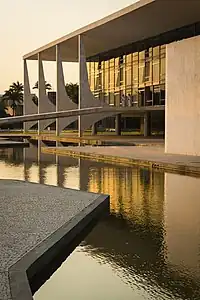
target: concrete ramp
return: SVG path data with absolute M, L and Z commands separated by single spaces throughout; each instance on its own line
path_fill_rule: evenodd
M 1 232 L 0 255 L 0 300 L 11 299 L 19 300 L 24 299 L 28 300 L 32 299 L 32 295 L 44 282 L 44 272 L 50 276 L 55 270 L 60 259 L 60 253 L 64 252 L 69 254 L 76 246 L 80 241 L 82 234 L 86 235 L 86 229 L 96 222 L 102 214 L 109 211 L 109 196 L 50 186 L 10 180 L 0 180 L 0 222 Z

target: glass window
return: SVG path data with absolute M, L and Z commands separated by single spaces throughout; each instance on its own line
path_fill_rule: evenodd
M 95 81 L 94 74 L 95 74 L 94 67 L 94 62 L 89 63 L 91 64 L 90 70 L 91 72 L 90 82 L 90 86 L 92 93 L 95 89 L 95 85 L 94 87 L 95 84 L 94 79 Z
M 153 104 L 153 87 L 147 86 L 149 87 L 145 87 L 145 105 L 148 106 L 152 106 Z
M 139 89 L 138 92 L 138 98 L 139 106 L 144 106 L 145 104 L 145 90 L 143 89 Z
M 110 68 L 114 68 L 115 63 L 115 59 L 113 58 L 112 60 L 111 58 L 109 64 Z
M 115 89 L 119 89 L 120 83 L 119 68 L 119 57 L 117 58 L 115 58 Z
M 154 47 L 153 50 L 153 57 L 156 58 L 154 57 L 159 57 L 160 47 L 158 46 L 156 47 Z
M 141 64 L 140 62 L 139 69 L 139 86 L 143 86 L 145 81 L 145 64 L 143 63 Z
M 118 92 L 117 94 L 116 92 L 114 96 L 115 98 L 114 102 L 115 100 L 115 106 L 120 106 L 120 93 Z
M 139 51 L 139 86 L 144 86 L 145 78 L 145 51 L 141 51 L 140 53 Z
M 160 87 L 160 104 L 163 105 L 165 104 L 165 86 L 163 83 Z
M 95 99 L 99 100 L 99 93 L 98 92 L 94 92 L 94 95 Z
M 138 77 L 139 73 L 138 66 L 138 61 L 134 61 L 136 62 L 133 62 L 133 87 L 138 87 Z
M 108 104 L 109 104 L 109 93 L 104 93 L 104 102 Z
M 145 51 L 141 51 L 140 53 L 139 51 L 139 62 L 144 62 L 145 60 Z
M 90 71 L 91 63 L 89 62 L 87 62 L 87 66 L 88 78 L 89 83 L 90 85 L 91 75 L 91 69 Z
M 153 93 L 153 105 L 159 105 L 160 103 L 160 86 L 154 86 Z
M 153 63 L 153 84 L 158 84 L 159 82 L 159 60 L 154 60 Z
M 161 82 L 165 82 L 165 75 L 166 61 L 165 57 L 162 57 L 160 60 L 160 80 Z
M 125 78 L 126 84 L 126 88 L 131 88 L 132 82 L 132 55 L 130 54 L 131 55 L 127 55 L 126 60 L 126 80 Z
M 151 61 L 149 60 L 145 62 L 145 82 L 149 82 L 151 78 L 150 74 L 151 76 Z
M 94 72 L 96 73 L 98 70 L 99 62 L 94 62 Z
M 110 64 L 110 74 L 109 85 L 110 91 L 114 91 L 114 79 L 115 75 L 114 64 Z
M 114 92 L 110 92 L 109 99 L 109 103 L 110 105 L 114 105 L 115 103 L 115 99 Z
M 105 68 L 104 73 L 105 71 L 104 80 L 104 91 L 107 95 L 109 88 L 109 62 L 107 61 L 105 61 Z
M 132 105 L 134 106 L 138 106 L 138 89 L 133 89 L 132 94 Z

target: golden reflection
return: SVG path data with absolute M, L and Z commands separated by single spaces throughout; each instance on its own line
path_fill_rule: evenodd
M 161 173 L 151 172 L 145 169 L 129 168 L 117 168 L 110 166 L 106 166 L 101 168 L 93 168 L 89 176 L 88 190 L 92 192 L 110 194 L 110 201 L 111 213 L 120 214 L 125 218 L 129 220 L 133 220 L 139 224 L 146 224 L 150 222 L 156 225 L 162 224 L 163 214 L 164 188 L 164 175 Z

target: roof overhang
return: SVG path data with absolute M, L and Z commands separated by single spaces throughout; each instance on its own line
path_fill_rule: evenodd
M 200 1 L 196 0 L 141 0 L 117 12 L 98 21 L 84 27 L 69 34 L 46 45 L 27 54 L 22 58 L 32 60 L 37 60 L 37 54 L 41 53 L 43 60 L 51 61 L 55 61 L 56 57 L 56 45 L 60 45 L 62 60 L 68 62 L 78 62 L 78 36 L 81 35 L 83 36 L 86 55 L 88 57 L 94 56 L 102 52 L 112 50 L 128 44 L 149 38 L 174 29 L 200 21 Z

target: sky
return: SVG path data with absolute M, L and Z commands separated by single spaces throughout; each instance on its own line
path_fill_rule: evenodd
M 0 36 L 1 43 L 0 50 L 0 68 L 1 72 L 0 79 L 0 94 L 4 92 L 12 82 L 19 80 L 21 83 L 23 79 L 23 55 L 60 37 L 90 23 L 129 5 L 137 0 L 103 0 L 99 1 L 89 0 L 75 0 L 71 1 L 67 0 L 0 0 L 1 17 Z M 78 82 L 78 65 L 69 63 L 64 65 L 65 82 Z M 44 63 L 44 70 L 46 79 L 55 87 L 55 65 L 52 63 Z M 37 80 L 37 62 L 32 62 L 28 64 L 29 70 L 31 88 Z

